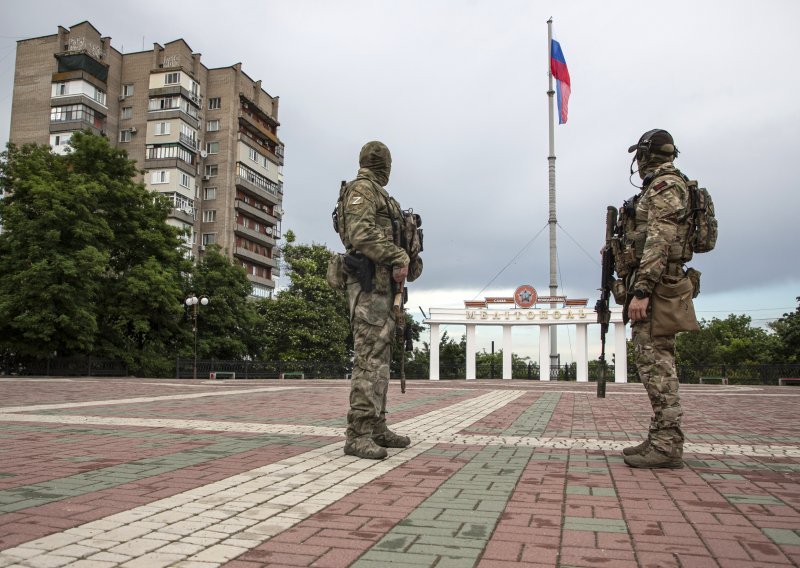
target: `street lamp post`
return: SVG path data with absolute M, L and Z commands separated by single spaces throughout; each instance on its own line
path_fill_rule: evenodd
M 193 326 L 193 332 L 194 346 L 193 351 L 194 355 L 193 372 L 193 379 L 197 381 L 197 343 L 198 321 L 198 317 L 199 305 L 208 305 L 209 301 L 208 297 L 204 295 L 198 298 L 193 293 L 185 299 L 185 306 L 192 308 Z

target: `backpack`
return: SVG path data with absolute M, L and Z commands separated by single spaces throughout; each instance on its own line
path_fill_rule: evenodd
M 694 253 L 707 253 L 714 249 L 718 234 L 718 225 L 715 215 L 715 209 L 711 196 L 706 188 L 698 187 L 697 180 L 687 180 L 687 185 L 689 189 L 690 209 L 690 223 L 688 243 Z

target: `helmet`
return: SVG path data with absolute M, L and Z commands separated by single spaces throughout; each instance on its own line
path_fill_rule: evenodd
M 635 145 L 629 146 L 628 153 L 636 152 L 635 159 L 638 160 L 646 161 L 651 154 L 660 154 L 672 157 L 677 156 L 679 152 L 670 133 L 662 129 L 653 129 L 643 134 Z

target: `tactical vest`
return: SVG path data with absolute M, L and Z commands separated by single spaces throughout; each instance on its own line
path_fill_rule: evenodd
M 338 202 L 332 213 L 333 225 L 347 251 L 351 251 L 353 247 L 348 237 L 346 226 L 347 221 L 345 216 L 344 207 L 350 189 L 360 182 L 370 184 L 372 189 L 379 198 L 376 202 L 383 203 L 383 207 L 378 206 L 376 224 L 383 229 L 385 236 L 397 245 L 404 249 L 412 261 L 423 251 L 423 235 L 421 227 L 421 217 L 411 209 L 403 211 L 396 200 L 390 196 L 385 190 L 367 178 L 359 178 L 349 183 L 342 180 Z
M 618 233 L 621 238 L 615 241 L 613 252 L 618 275 L 623 279 L 637 267 L 643 256 L 647 235 L 647 229 L 652 191 L 661 182 L 677 182 L 684 190 L 681 199 L 681 208 L 676 212 L 678 227 L 677 231 L 678 239 L 670 244 L 667 253 L 667 264 L 675 266 L 683 264 L 691 260 L 693 251 L 690 240 L 694 230 L 690 198 L 690 193 L 686 178 L 677 170 L 670 170 L 663 173 L 658 173 L 651 179 L 643 192 L 626 201 L 621 210 L 618 220 Z

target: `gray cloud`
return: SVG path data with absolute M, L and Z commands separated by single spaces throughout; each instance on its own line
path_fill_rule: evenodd
M 800 194 L 794 169 L 796 137 L 800 123 L 800 71 L 794 59 L 800 48 L 796 29 L 800 5 L 790 1 L 704 3 L 678 1 L 667 4 L 633 2 L 409 1 L 238 2 L 221 9 L 219 3 L 195 2 L 190 7 L 146 1 L 108 9 L 106 2 L 83 2 L 82 7 L 49 1 L 9 6 L 0 25 L 0 58 L 18 37 L 48 35 L 87 18 L 125 52 L 147 48 L 182 36 L 210 68 L 242 61 L 244 70 L 281 99 L 281 136 L 286 144 L 284 229 L 293 229 L 301 241 L 322 242 L 340 248 L 329 221 L 340 181 L 356 174 L 358 148 L 369 139 L 381 139 L 393 150 L 394 166 L 389 189 L 405 207 L 412 207 L 424 217 L 426 270 L 418 290 L 482 289 L 547 222 L 547 18 L 553 15 L 555 34 L 562 44 L 573 81 L 569 123 L 556 130 L 559 260 L 563 285 L 572 296 L 594 296 L 606 204 L 617 204 L 637 191 L 628 183 L 629 147 L 644 131 L 657 127 L 671 130 L 682 153 L 676 165 L 711 189 L 717 207 L 721 232 L 718 249 L 694 262 L 703 271 L 705 293 L 722 293 L 800 280 L 795 247 Z M 549 280 L 547 230 L 491 286 L 510 289 L 527 281 L 544 291 Z M 0 62 L 0 140 L 5 141 L 9 118 L 13 55 Z

